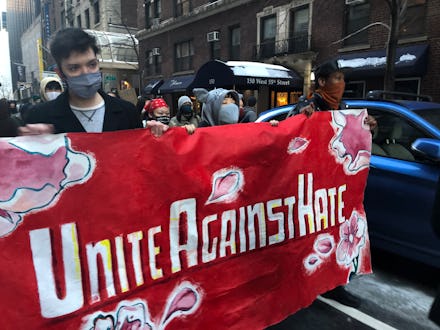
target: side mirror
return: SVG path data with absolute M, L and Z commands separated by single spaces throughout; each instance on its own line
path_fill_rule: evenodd
M 412 143 L 411 148 L 418 153 L 423 156 L 431 160 L 436 162 L 440 162 L 440 141 L 438 140 L 427 138 L 419 138 Z

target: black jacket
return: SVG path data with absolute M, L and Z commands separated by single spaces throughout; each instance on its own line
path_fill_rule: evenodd
M 313 93 L 312 97 L 308 99 L 304 96 L 304 95 L 299 98 L 298 102 L 288 114 L 286 118 L 290 117 L 291 116 L 299 114 L 301 109 L 313 103 L 316 111 L 325 111 L 330 109 L 330 107 L 321 96 L 321 95 L 317 93 Z M 344 109 L 346 108 L 346 104 L 342 102 L 341 103 L 338 109 Z
M 71 109 L 69 104 L 68 95 L 68 90 L 59 95 L 55 100 L 43 103 L 36 106 L 30 111 L 26 119 L 26 124 L 35 123 L 42 123 L 53 124 L 55 128 L 55 133 L 80 132 L 85 132 L 84 128 Z M 134 105 L 127 101 L 112 97 L 101 91 L 98 93 L 103 97 L 105 104 L 105 111 L 103 127 L 103 131 L 112 131 L 139 128 L 142 128 L 142 123 Z

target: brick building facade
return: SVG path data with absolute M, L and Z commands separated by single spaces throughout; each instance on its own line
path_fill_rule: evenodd
M 281 65 L 294 71 L 304 79 L 304 87 L 288 91 L 287 102 L 293 102 L 299 93 L 309 91 L 312 67 L 326 59 L 337 58 L 353 63 L 364 60 L 364 66 L 355 65 L 348 75 L 347 96 L 363 97 L 369 89 L 383 89 L 384 66 L 379 63 L 384 61 L 390 21 L 389 9 L 385 0 L 295 0 L 291 1 L 281 0 L 268 1 L 256 0 L 226 0 L 208 1 L 196 0 L 166 1 L 154 0 L 150 1 L 138 1 L 138 32 L 141 76 L 145 85 L 155 81 L 170 79 L 174 77 L 195 75 L 202 65 L 211 59 L 250 61 L 255 61 Z M 402 30 L 398 46 L 399 64 L 396 64 L 396 89 L 430 95 L 440 103 L 440 92 L 435 84 L 435 78 L 440 73 L 439 46 L 440 2 L 433 0 L 409 0 L 406 18 L 402 20 Z M 278 105 L 279 96 L 276 90 L 259 94 L 261 102 L 259 110 Z M 186 91 L 181 90 L 164 96 L 171 102 L 175 102 L 175 98 Z M 370 67 L 372 59 L 378 61 L 374 67 Z M 358 33 L 364 26 L 371 26 Z

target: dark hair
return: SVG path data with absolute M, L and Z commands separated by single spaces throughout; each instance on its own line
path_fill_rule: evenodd
M 50 48 L 51 54 L 55 60 L 60 70 L 61 68 L 61 60 L 69 57 L 73 51 L 76 51 L 82 53 L 86 52 L 91 47 L 95 54 L 99 53 L 99 49 L 95 37 L 94 37 L 83 30 L 79 28 L 74 28 L 70 27 L 58 31 L 51 43 Z
M 256 97 L 252 95 L 251 96 L 250 95 L 246 101 L 246 106 L 253 107 L 256 105 L 257 101 Z

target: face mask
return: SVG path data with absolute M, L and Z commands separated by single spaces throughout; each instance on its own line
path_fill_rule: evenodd
M 184 113 L 191 113 L 192 111 L 192 106 L 190 105 L 182 105 L 180 109 L 181 112 Z
M 170 116 L 159 116 L 155 118 L 155 120 L 160 122 L 166 125 L 168 125 L 170 121 Z
M 222 105 L 219 114 L 219 123 L 220 125 L 229 124 L 233 124 L 238 122 L 239 114 L 239 109 L 237 105 L 233 103 L 228 103 L 230 104 L 226 104 Z
M 66 81 L 69 88 L 73 93 L 81 98 L 88 99 L 92 98 L 101 87 L 102 78 L 100 71 L 95 73 L 89 73 L 74 77 L 66 78 Z
M 46 92 L 47 99 L 50 101 L 55 99 L 62 93 L 58 92 Z

